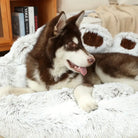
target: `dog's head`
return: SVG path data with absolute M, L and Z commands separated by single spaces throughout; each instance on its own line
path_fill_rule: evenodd
M 83 11 L 78 14 L 66 20 L 66 17 L 64 12 L 62 12 L 49 23 L 49 27 L 51 31 L 50 30 L 49 35 L 48 42 L 46 48 L 46 53 L 49 59 L 52 63 L 53 64 L 53 68 L 57 68 L 57 66 L 60 68 L 64 67 L 63 66 L 72 71 L 75 72 L 81 73 L 82 75 L 86 75 L 87 73 L 87 69 L 85 68 L 91 65 L 92 65 L 95 60 L 93 56 L 88 53 L 84 48 L 82 44 L 81 38 L 81 34 L 79 30 L 79 26 L 82 20 L 84 15 L 84 11 Z

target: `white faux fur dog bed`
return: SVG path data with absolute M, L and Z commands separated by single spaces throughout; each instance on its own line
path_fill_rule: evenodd
M 108 83 L 110 84 L 95 85 L 93 95 L 96 99 L 98 103 L 98 109 L 89 113 L 87 113 L 80 109 L 76 103 L 73 94 L 73 90 L 66 88 L 59 90 L 54 90 L 46 92 L 42 92 L 30 94 L 25 94 L 18 97 L 13 95 L 11 95 L 4 97 L 0 100 L 0 135 L 6 138 L 71 138 L 111 138 L 134 138 L 138 137 L 138 92 L 134 93 L 133 89 L 128 86 L 124 84 L 116 83 Z M 23 87 L 26 85 L 26 81 L 25 77 L 26 69 L 24 64 L 26 55 L 33 47 L 42 28 L 41 28 L 34 34 L 28 35 L 24 37 L 18 39 L 13 45 L 10 52 L 5 56 L 0 58 L 0 87 L 8 85 Z

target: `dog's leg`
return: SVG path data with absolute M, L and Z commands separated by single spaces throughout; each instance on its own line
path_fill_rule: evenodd
M 29 88 L 21 88 L 7 87 L 1 87 L 0 90 L 0 97 L 6 96 L 11 94 L 18 95 L 16 96 L 27 93 L 31 93 L 35 92 L 33 91 Z
M 89 111 L 93 110 L 97 109 L 98 105 L 97 104 L 92 96 L 92 87 L 85 85 L 79 85 L 79 86 L 75 88 L 74 93 L 74 95 L 78 104 L 81 108 L 87 112 L 91 112 Z
M 100 67 L 96 66 L 96 72 L 99 77 L 100 78 L 102 82 L 106 83 L 113 82 L 117 82 L 126 84 L 132 87 L 134 87 L 132 88 L 136 91 L 138 91 L 138 77 L 137 75 L 134 79 L 127 77 L 118 78 L 112 77 L 108 74 L 104 73 L 102 69 Z

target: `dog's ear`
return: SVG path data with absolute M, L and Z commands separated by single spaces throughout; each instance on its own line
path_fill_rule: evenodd
M 63 28 L 66 24 L 66 16 L 64 12 L 63 11 L 59 14 L 59 18 L 54 28 L 54 32 L 57 33 L 61 32 L 59 31 L 63 29 Z
M 83 19 L 85 13 L 86 12 L 82 11 L 76 15 L 69 18 L 66 22 L 67 24 L 71 24 L 69 23 L 74 24 L 75 24 L 79 27 L 81 22 Z
M 80 13 L 76 15 L 76 24 L 79 28 L 81 22 L 82 22 L 85 12 L 83 11 L 80 12 Z

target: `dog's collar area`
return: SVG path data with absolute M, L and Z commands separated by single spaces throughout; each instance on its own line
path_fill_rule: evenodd
M 76 65 L 69 60 L 67 60 L 68 63 L 71 68 L 75 71 L 81 73 L 84 77 L 87 73 L 87 68 L 85 67 L 81 67 Z

